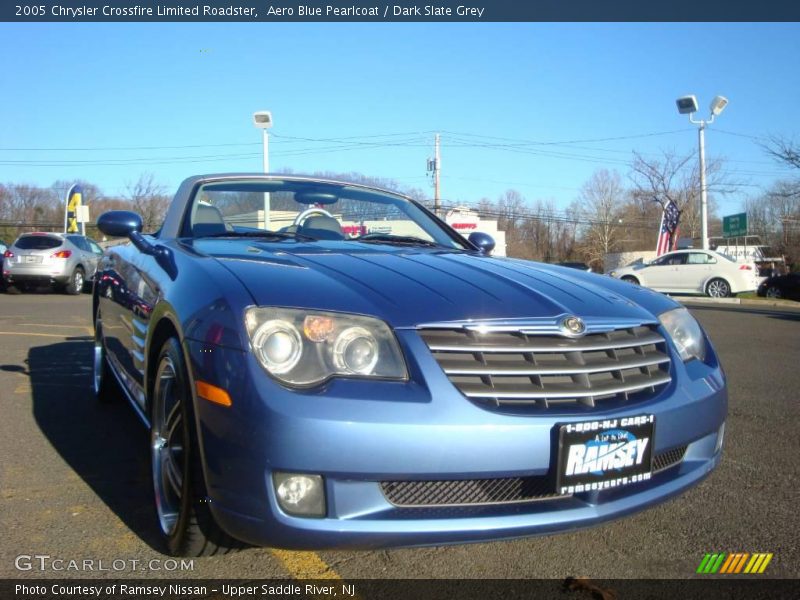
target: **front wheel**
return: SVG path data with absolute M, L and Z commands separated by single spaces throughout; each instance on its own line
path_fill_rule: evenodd
M 102 321 L 101 315 L 98 308 L 95 320 L 95 330 L 93 360 L 93 390 L 96 398 L 101 402 L 109 402 L 115 399 L 120 391 L 109 365 L 103 338 Z
M 766 297 L 778 299 L 782 298 L 783 296 L 782 292 L 780 288 L 775 286 L 771 286 L 767 288 L 766 293 L 765 292 Z
M 706 291 L 708 296 L 714 298 L 725 298 L 731 296 L 731 288 L 726 280 L 719 278 L 714 278 L 707 285 Z
M 621 280 L 629 283 L 635 285 L 639 285 L 639 281 L 636 277 L 630 276 L 622 276 Z
M 199 449 L 194 423 L 191 391 L 182 350 L 177 340 L 171 337 L 162 347 L 158 360 L 151 404 L 151 467 L 156 510 L 160 528 L 165 544 L 173 556 L 206 556 L 224 553 L 241 545 L 218 527 L 209 509 L 205 484 L 200 464 Z

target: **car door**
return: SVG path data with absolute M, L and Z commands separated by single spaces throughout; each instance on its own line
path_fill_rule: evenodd
M 91 268 L 91 273 L 87 272 L 87 278 L 93 278 L 97 270 L 98 265 L 100 260 L 103 255 L 103 249 L 93 240 L 86 238 L 87 243 L 91 254 L 92 267 Z
M 678 267 L 678 271 L 676 275 L 676 291 L 681 291 L 695 293 L 705 293 L 705 284 L 711 277 L 717 263 L 716 258 L 706 252 L 698 251 L 685 253 L 685 264 Z
M 655 290 L 668 292 L 676 289 L 677 285 L 678 269 L 685 261 L 685 253 L 669 253 L 658 258 L 643 270 L 644 279 L 643 284 Z

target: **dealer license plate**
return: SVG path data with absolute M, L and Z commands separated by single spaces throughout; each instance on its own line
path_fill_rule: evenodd
M 655 422 L 654 414 L 572 423 L 560 426 L 557 477 L 557 491 L 561 494 L 571 494 L 617 487 L 650 479 L 652 470 L 652 451 Z

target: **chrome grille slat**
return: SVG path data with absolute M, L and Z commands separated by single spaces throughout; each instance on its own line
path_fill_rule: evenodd
M 552 384 L 548 387 L 540 391 L 520 391 L 518 386 L 495 383 L 494 387 L 489 389 L 475 385 L 461 385 L 461 392 L 470 397 L 485 397 L 489 396 L 513 401 L 515 399 L 538 399 L 581 398 L 628 392 L 663 384 L 667 383 L 671 380 L 668 374 L 658 377 L 641 377 L 630 380 L 624 385 L 596 385 L 591 387 L 577 388 L 568 384 Z
M 493 367 L 484 361 L 480 364 L 465 361 L 449 362 L 444 357 L 440 357 L 440 364 L 446 374 L 461 375 L 475 375 L 486 374 L 509 375 L 540 375 L 555 374 L 588 373 L 653 366 L 669 362 L 669 358 L 658 352 L 649 352 L 642 358 L 632 358 L 616 360 L 594 364 L 590 363 L 583 365 L 546 366 L 536 366 L 531 368 L 513 367 Z
M 537 410 L 572 404 L 593 408 L 607 400 L 628 402 L 646 399 L 670 382 L 670 359 L 664 338 L 652 325 L 639 325 L 573 338 L 553 334 L 516 331 L 490 331 L 483 334 L 476 328 L 469 330 L 456 327 L 450 330 L 440 327 L 418 331 L 447 377 L 468 399 L 481 405 L 496 408 L 507 406 L 519 411 L 527 405 Z
M 502 345 L 475 344 L 471 345 L 461 343 L 459 339 L 437 339 L 432 335 L 425 338 L 431 351 L 496 353 L 529 352 L 577 351 L 581 352 L 630 348 L 634 348 L 644 345 L 662 343 L 664 338 L 655 332 L 641 338 L 635 338 L 612 340 L 605 339 L 599 334 L 576 340 L 554 336 L 547 336 L 558 339 L 556 343 L 534 345 L 523 340 L 514 340 Z

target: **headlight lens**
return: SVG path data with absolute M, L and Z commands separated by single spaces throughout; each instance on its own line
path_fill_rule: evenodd
M 663 313 L 660 317 L 660 321 L 672 339 L 681 357 L 684 362 L 696 358 L 701 361 L 705 360 L 706 354 L 705 338 L 699 325 L 686 308 L 679 308 Z
M 264 369 L 283 383 L 295 386 L 313 386 L 335 376 L 362 377 L 402 380 L 407 378 L 406 366 L 394 335 L 386 323 L 377 319 L 363 316 L 298 309 L 251 307 L 245 311 L 245 325 L 255 356 Z

